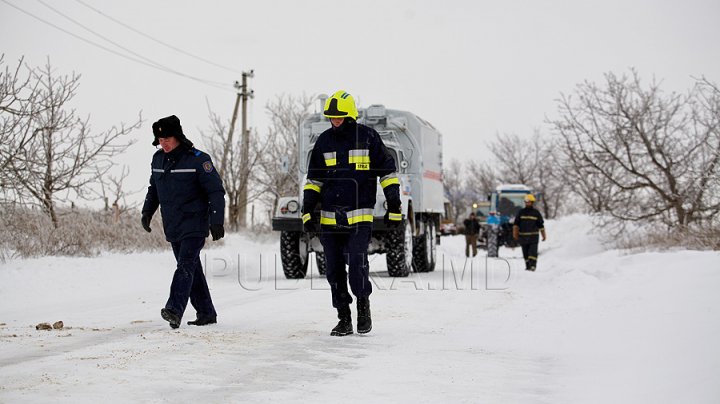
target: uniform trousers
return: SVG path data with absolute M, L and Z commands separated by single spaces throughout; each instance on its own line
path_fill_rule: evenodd
M 213 318 L 217 315 L 211 298 L 199 255 L 205 243 L 205 237 L 191 237 L 171 244 L 177 263 L 170 289 L 170 295 L 165 307 L 182 318 L 189 299 L 191 304 L 197 312 L 197 318 Z
M 330 229 L 324 228 L 319 237 L 324 250 L 326 265 L 326 277 L 331 288 L 332 304 L 334 308 L 342 308 L 351 304 L 353 300 L 348 291 L 348 279 L 352 294 L 359 298 L 367 298 L 372 292 L 372 287 L 369 277 L 369 265 L 367 252 L 371 234 L 371 225 L 359 224 L 348 228 L 334 227 Z

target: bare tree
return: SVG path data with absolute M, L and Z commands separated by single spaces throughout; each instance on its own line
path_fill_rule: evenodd
M 104 205 L 104 210 L 109 211 L 112 207 L 118 214 L 123 213 L 138 207 L 139 203 L 128 203 L 127 200 L 128 197 L 138 193 L 144 191 L 144 187 L 134 191 L 127 191 L 125 182 L 129 175 L 130 171 L 128 165 L 123 165 L 120 172 L 114 175 L 109 172 L 105 173 L 98 173 L 98 187 L 90 191 L 103 201 Z
M 17 134 L 27 139 L 5 164 L 18 196 L 22 199 L 39 203 L 57 229 L 59 223 L 56 211 L 56 203 L 69 201 L 71 197 L 85 197 L 90 194 L 87 188 L 112 167 L 112 158 L 126 150 L 133 142 L 122 140 L 129 132 L 139 127 L 142 121 L 141 117 L 134 123 L 128 126 L 124 124 L 103 132 L 94 133 L 89 124 L 89 118 L 81 119 L 74 109 L 69 108 L 69 104 L 77 92 L 80 76 L 76 74 L 61 76 L 56 75 L 48 61 L 44 68 L 31 70 L 31 78 L 27 83 L 33 88 L 37 85 L 37 95 L 34 101 L 33 113 L 24 117 L 29 121 L 19 126 L 32 135 Z
M 257 144 L 254 153 L 259 153 L 258 147 L 265 147 L 257 171 L 256 181 L 262 192 L 261 200 L 274 210 L 277 206 L 278 200 L 281 196 L 296 195 L 300 187 L 297 174 L 298 170 L 298 132 L 301 121 L 310 110 L 315 97 L 304 94 L 297 96 L 281 94 L 267 104 L 265 109 L 271 120 L 265 144 Z
M 494 157 L 494 163 L 499 181 L 507 183 L 515 183 L 533 185 L 534 179 L 537 174 L 537 168 L 540 157 L 541 151 L 537 144 L 536 137 L 532 140 L 521 138 L 516 134 L 498 134 L 494 142 L 489 143 L 488 146 Z
M 252 187 L 248 186 L 248 193 L 246 202 L 241 201 L 241 191 L 246 183 L 250 186 L 256 168 L 261 158 L 263 146 L 258 148 L 256 135 L 249 129 L 250 143 L 254 150 L 247 163 L 241 161 L 241 146 L 242 138 L 235 139 L 232 143 L 228 143 L 228 134 L 229 122 L 212 111 L 208 104 L 209 116 L 211 125 L 208 133 L 201 132 L 204 138 L 208 139 L 208 151 L 213 156 L 226 156 L 226 167 L 222 167 L 221 162 L 215 162 L 222 177 L 226 195 L 228 213 L 227 222 L 231 230 L 236 231 L 240 229 L 240 213 L 243 207 L 256 200 L 260 196 L 260 192 Z
M 468 194 L 472 195 L 475 200 L 485 200 L 488 194 L 494 190 L 498 183 L 497 176 L 491 164 L 486 161 L 482 162 L 475 161 L 471 161 L 466 164 L 465 188 Z
M 561 136 L 557 144 L 557 153 L 556 159 L 559 177 L 567 188 L 570 194 L 579 197 L 583 206 L 579 210 L 587 213 L 598 214 L 608 210 L 610 206 L 610 201 L 617 192 L 615 185 L 606 176 L 596 175 L 592 165 L 584 161 L 580 150 L 570 137 Z M 607 170 L 614 171 L 610 164 L 606 164 Z
M 453 221 L 457 223 L 460 215 L 465 213 L 470 203 L 465 185 L 462 163 L 456 159 L 452 159 L 449 165 L 444 165 L 442 176 L 446 195 L 454 213 Z
M 22 57 L 13 69 L 8 66 L 4 66 L 4 55 L 0 55 L 0 111 L 0 183 L 3 193 L 1 197 L 2 202 L 15 201 L 17 197 L 14 191 L 15 187 L 12 176 L 8 174 L 8 165 L 15 157 L 18 150 L 24 150 L 35 134 L 31 129 L 31 118 L 37 113 L 40 106 L 37 100 L 39 93 L 38 89 L 39 83 L 32 80 L 31 69 L 27 69 L 27 73 L 22 72 L 24 66 Z
M 667 225 L 684 227 L 692 223 L 715 217 L 720 209 L 718 174 L 720 159 L 720 97 L 717 86 L 702 79 L 686 94 L 664 93 L 656 80 L 644 87 L 637 72 L 633 70 L 629 76 L 608 73 L 602 86 L 587 82 L 578 85 L 574 95 L 563 95 L 558 103 L 559 118 L 551 122 L 560 138 L 567 165 L 588 179 L 582 185 L 583 198 L 589 201 L 599 200 L 598 207 L 620 221 L 661 222 Z M 605 192 L 605 198 L 596 198 L 592 193 Z M 591 189 L 606 184 L 606 189 Z
M 552 154 L 554 147 L 552 141 L 535 129 L 532 139 L 522 138 L 515 134 L 498 135 L 495 141 L 488 145 L 494 157 L 492 164 L 496 167 L 495 176 L 499 182 L 526 184 L 539 194 L 541 202 L 539 206 L 546 218 L 554 218 L 562 207 L 566 199 L 565 186 L 561 176 L 561 168 Z

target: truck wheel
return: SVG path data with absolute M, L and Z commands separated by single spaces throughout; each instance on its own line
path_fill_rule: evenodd
M 404 228 L 397 229 L 386 233 L 386 246 L 387 250 L 386 257 L 386 262 L 389 276 L 394 277 L 408 277 L 412 263 L 412 228 L 410 222 L 406 219 Z
M 423 222 L 423 234 L 414 238 L 413 257 L 413 270 L 416 272 L 432 272 L 435 268 L 435 259 L 436 255 L 435 236 L 434 234 L 435 230 L 432 221 L 428 220 L 428 221 Z
M 487 257 L 498 257 L 498 227 L 492 226 L 488 229 L 487 238 Z
M 306 275 L 308 264 L 308 252 L 307 245 L 304 240 L 301 240 L 301 232 L 281 231 L 280 240 L 281 260 L 284 274 L 287 279 L 303 279 Z
M 317 252 L 316 250 L 315 254 L 315 258 L 318 270 L 319 275 L 325 275 L 326 273 L 326 262 L 324 252 Z

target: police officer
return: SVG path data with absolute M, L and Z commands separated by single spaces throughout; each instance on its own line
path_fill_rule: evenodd
M 525 204 L 525 208 L 519 210 L 515 218 L 513 228 L 513 236 L 515 240 L 519 240 L 526 265 L 526 270 L 535 271 L 537 263 L 538 251 L 538 235 L 542 235 L 542 241 L 546 241 L 546 235 L 544 227 L 544 221 L 540 212 L 533 207 L 535 200 L 534 195 L 529 194 L 524 197 Z
M 307 182 L 304 187 L 303 220 L 305 232 L 316 232 L 318 220 L 321 232 L 320 240 L 323 247 L 326 261 L 326 276 L 331 288 L 333 307 L 337 309 L 339 321 L 330 334 L 334 336 L 353 334 L 350 305 L 353 299 L 348 291 L 348 279 L 352 293 L 357 298 L 357 333 L 368 333 L 372 327 L 369 302 L 372 287 L 369 278 L 369 267 L 367 252 L 371 234 L 378 178 L 383 189 L 387 203 L 387 209 L 384 220 L 389 228 L 398 228 L 402 222 L 401 204 L 395 163 L 376 130 L 356 122 L 358 114 L 353 97 L 342 89 L 333 94 L 325 103 L 324 116 L 330 119 L 331 127 L 319 136 L 311 153 L 308 170 Z M 319 201 L 321 205 L 318 216 L 315 208 Z
M 209 155 L 194 148 L 192 142 L 185 137 L 178 118 L 173 115 L 159 120 L 152 125 L 154 137 L 153 146 L 162 146 L 152 157 L 150 182 L 142 211 L 142 226 L 147 232 L 151 231 L 150 225 L 152 216 L 160 205 L 165 237 L 171 244 L 177 263 L 171 286 L 169 298 L 161 313 L 162 318 L 169 322 L 171 328 L 178 328 L 189 299 L 197 314 L 196 320 L 187 322 L 191 325 L 204 325 L 216 323 L 217 316 L 202 268 L 199 255 L 209 231 L 214 241 L 224 237 L 224 190 L 221 179 L 215 168 Z

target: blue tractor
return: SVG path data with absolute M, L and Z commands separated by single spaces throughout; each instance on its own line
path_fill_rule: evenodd
M 512 238 L 512 227 L 517 212 L 525 206 L 524 200 L 525 196 L 532 193 L 532 190 L 527 186 L 519 184 L 505 184 L 497 187 L 495 191 L 490 194 L 490 202 L 489 215 L 487 219 L 487 223 L 482 230 L 480 244 L 487 246 L 487 257 L 497 257 L 499 247 L 504 245 L 513 248 L 517 246 L 517 242 Z

